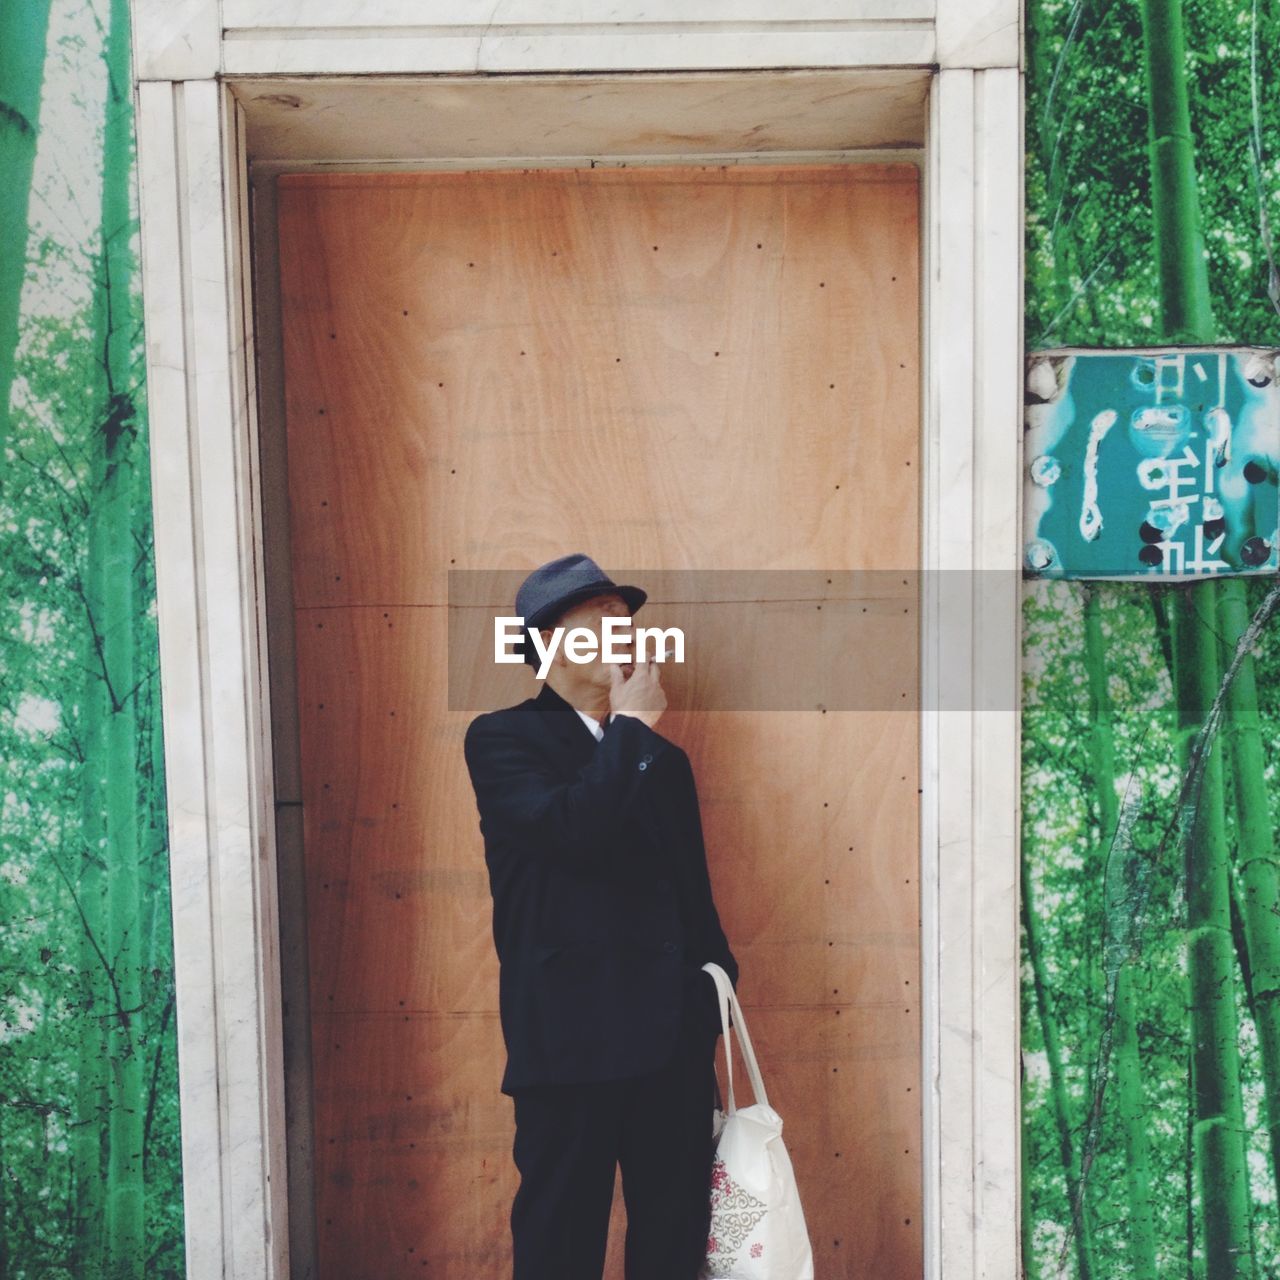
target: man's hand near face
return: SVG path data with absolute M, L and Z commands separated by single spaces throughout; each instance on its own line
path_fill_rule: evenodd
M 659 665 L 648 661 L 637 661 L 634 665 L 610 663 L 610 711 L 616 715 L 630 715 L 642 720 L 650 729 L 654 728 L 667 706 L 667 698 L 661 686 Z M 624 675 L 623 665 L 632 666 L 631 675 Z

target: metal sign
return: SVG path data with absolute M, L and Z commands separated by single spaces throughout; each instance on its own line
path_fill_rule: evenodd
M 1278 569 L 1280 403 L 1276 380 L 1278 351 L 1268 348 L 1187 348 L 1158 350 L 1037 352 L 1027 358 L 1024 454 L 1024 573 L 1037 577 L 1189 579 L 1204 576 L 1273 573 Z

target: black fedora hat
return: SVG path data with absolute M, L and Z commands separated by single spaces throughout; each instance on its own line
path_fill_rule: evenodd
M 637 586 L 615 583 L 590 557 L 580 553 L 572 553 L 543 564 L 529 574 L 518 589 L 515 602 L 516 615 L 523 618 L 526 629 L 537 629 L 552 625 L 559 616 L 574 605 L 598 595 L 616 593 L 623 599 L 633 614 L 641 607 L 647 598 L 647 592 Z

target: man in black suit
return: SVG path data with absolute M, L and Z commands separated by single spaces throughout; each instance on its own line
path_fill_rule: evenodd
M 715 985 L 700 965 L 714 959 L 737 985 L 738 967 L 725 938 L 712 897 L 694 779 L 686 752 L 654 730 L 667 702 L 654 663 L 571 662 L 561 646 L 536 698 L 475 718 L 465 734 L 465 755 L 477 800 L 493 903 L 493 932 L 500 963 L 499 1006 L 508 1060 L 500 1089 L 514 1098 L 516 1130 L 513 1155 L 522 1178 L 511 1209 L 514 1280 L 601 1280 L 616 1168 L 621 1166 L 628 1225 L 625 1246 L 625 1280 L 696 1280 L 705 1253 L 709 1211 L 716 1040 L 721 1028 Z M 588 557 L 572 554 L 535 569 L 517 593 L 516 613 L 549 640 L 553 626 L 585 626 L 600 634 L 603 616 L 630 617 L 647 597 L 640 588 L 615 585 Z M 526 638 L 525 659 L 538 663 Z

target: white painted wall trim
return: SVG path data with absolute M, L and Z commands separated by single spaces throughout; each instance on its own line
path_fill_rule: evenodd
M 975 562 L 980 579 L 974 637 L 977 717 L 974 738 L 974 885 L 976 1030 L 981 1042 L 975 1167 L 979 1276 L 1016 1278 L 1020 1273 L 1020 980 L 1019 851 L 1020 847 L 1021 561 L 1022 430 L 1010 428 L 1021 412 L 1023 368 L 1023 217 L 1021 80 L 1014 67 L 975 72 L 975 185 L 978 215 L 975 260 L 976 324 L 974 512 Z
M 1019 942 L 1017 904 L 1020 446 L 1018 415 L 1021 361 L 1021 117 L 1019 72 L 942 70 L 935 79 L 930 102 L 927 195 L 926 391 L 923 670 L 922 938 L 924 995 L 926 1277 L 947 1280 L 1015 1280 L 1018 1274 L 1018 1074 Z
M 526 72 L 839 67 L 1017 67 L 1021 60 L 1021 6 L 1018 0 L 754 0 L 632 0 L 586 5 L 580 0 L 458 0 L 428 6 L 418 0 L 131 0 L 136 79 L 180 81 L 227 75 Z
M 223 72 L 229 75 L 289 73 L 489 72 L 614 71 L 779 67 L 927 65 L 934 60 L 934 0 L 639 0 L 586 4 L 579 0 L 459 0 L 429 6 L 414 0 L 222 0 Z
M 191 1280 L 284 1278 L 286 1185 L 271 765 L 265 711 L 259 520 L 253 488 L 257 467 L 243 303 L 247 296 L 240 241 L 245 222 L 242 135 L 216 81 L 143 82 L 136 94 L 144 311 L 174 943 L 187 1273 Z
M 517 72 L 688 70 L 923 66 L 935 61 L 934 30 L 930 22 L 889 20 L 878 22 L 734 26 L 726 24 L 676 24 L 674 29 L 656 31 L 638 27 L 623 31 L 548 27 L 539 29 L 462 31 L 372 27 L 284 30 L 269 28 L 227 30 L 222 48 L 222 71 L 227 76 L 316 73 L 328 75 L 418 73 L 467 74 Z
M 213 78 L 220 66 L 222 31 L 218 0 L 130 0 L 131 18 L 131 48 L 135 80 L 181 81 Z
M 561 0 L 454 0 L 425 7 L 421 0 L 265 0 L 222 0 L 223 21 L 228 30 L 251 28 L 301 29 L 371 27 L 495 30 L 555 27 L 595 27 L 600 29 L 754 25 L 776 27 L 809 23 L 843 24 L 901 19 L 933 21 L 935 0 L 767 0 Z
M 969 68 L 1020 67 L 1022 46 L 1022 5 L 1019 0 L 939 0 L 936 22 L 936 57 L 940 68 Z

